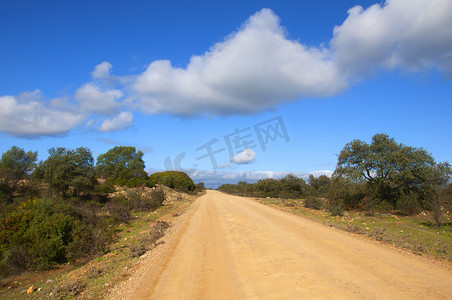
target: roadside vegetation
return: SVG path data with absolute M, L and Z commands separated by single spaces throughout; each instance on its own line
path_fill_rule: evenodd
M 452 184 L 449 179 L 452 172 L 449 162 L 437 163 L 425 149 L 407 146 L 396 141 L 385 134 L 375 134 L 370 144 L 360 140 L 355 140 L 345 145 L 339 155 L 336 169 L 331 178 L 324 175 L 317 177 L 310 175 L 307 182 L 291 174 L 281 179 L 265 179 L 252 183 L 240 182 L 234 185 L 230 184 L 221 185 L 218 189 L 224 192 L 237 195 L 260 198 L 263 202 L 287 207 L 296 212 L 355 233 L 366 234 L 370 237 L 410 249 L 416 252 L 425 253 L 451 260 L 452 230 L 451 212 L 452 208 Z
M 376 213 L 372 216 L 367 215 L 366 212 L 354 210 L 344 211 L 343 216 L 333 216 L 326 208 L 319 209 L 307 208 L 306 203 L 308 199 L 257 198 L 256 198 L 256 200 L 262 203 L 280 208 L 284 210 L 336 228 L 360 235 L 395 246 L 399 248 L 406 249 L 416 254 L 424 254 L 433 257 L 447 260 L 452 262 L 452 211 L 445 211 L 443 218 L 443 224 L 440 229 L 432 219 L 431 212 L 422 212 L 418 214 L 407 216 L 398 214 L 384 213 Z M 325 199 L 319 199 L 323 206 L 327 205 Z
M 184 213 L 189 206 L 198 196 L 180 193 L 163 186 L 157 189 L 165 194 L 165 204 L 153 211 L 132 212 L 130 221 L 112 226 L 111 230 L 114 232 L 114 237 L 104 254 L 95 256 L 91 259 L 73 263 L 67 263 L 49 270 L 32 270 L 4 278 L 0 282 L 0 299 L 101 299 L 105 297 L 109 291 L 119 283 L 129 278 L 146 253 L 163 243 L 161 238 L 177 217 Z M 31 287 L 33 291 L 30 295 L 26 293 Z M 123 192 L 131 189 L 124 187 Z
M 167 202 L 168 188 L 164 187 L 164 183 L 151 181 L 144 169 L 145 165 L 142 159 L 143 153 L 132 147 L 115 147 L 98 157 L 96 165 L 90 149 L 82 147 L 75 149 L 51 148 L 47 160 L 37 162 L 37 152 L 27 151 L 14 146 L 2 155 L 0 162 L 0 279 L 30 271 L 53 270 L 66 265 L 79 265 L 110 252 L 112 246 L 117 240 L 118 226 L 127 226 L 140 214 L 154 212 Z M 194 188 L 186 191 L 195 192 L 195 186 L 192 180 L 185 174 L 184 183 L 189 182 Z M 155 235 L 144 248 L 149 249 L 156 240 Z M 167 178 L 173 178 L 171 173 Z

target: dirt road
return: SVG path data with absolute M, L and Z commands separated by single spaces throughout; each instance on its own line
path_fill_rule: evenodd
M 209 192 L 194 202 L 190 210 L 182 218 L 158 253 L 143 260 L 144 266 L 137 271 L 138 275 L 131 278 L 114 298 L 129 299 L 302 299 L 319 298 L 348 299 L 355 298 L 378 299 L 452 299 L 452 272 L 450 268 L 379 244 L 258 203 L 249 199 L 230 196 L 214 191 Z

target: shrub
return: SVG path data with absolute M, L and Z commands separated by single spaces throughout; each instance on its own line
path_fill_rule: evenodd
M 344 212 L 344 207 L 343 200 L 341 199 L 329 199 L 328 202 L 328 209 L 332 216 L 343 216 Z
M 60 213 L 56 213 L 52 215 L 46 214 L 41 214 L 37 213 L 30 224 L 30 228 L 25 235 L 25 237 L 29 244 L 28 248 L 34 263 L 38 269 L 47 269 L 57 264 L 62 263 L 67 261 L 66 251 L 66 247 L 69 243 L 72 236 L 72 231 L 75 226 L 75 219 L 71 216 Z
M 157 223 L 153 226 L 148 235 L 141 239 L 139 245 L 132 245 L 130 248 L 130 257 L 137 257 L 142 256 L 145 252 L 149 250 L 156 245 L 157 240 L 164 236 L 165 232 L 169 227 L 168 223 L 164 221 L 157 221 Z
M 157 184 L 161 184 L 173 189 L 183 192 L 190 192 L 194 191 L 196 187 L 193 181 L 186 173 L 177 171 L 165 171 L 163 172 L 158 172 L 153 174 L 149 176 L 149 182 L 150 186 L 154 186 Z
M 369 237 L 373 238 L 379 241 L 382 241 L 384 239 L 384 235 L 386 228 L 384 227 L 381 227 L 377 228 L 373 228 L 371 232 L 368 233 Z
M 122 196 L 118 196 L 118 197 L 112 199 L 106 203 L 105 208 L 105 209 L 113 220 L 116 222 L 129 222 L 132 218 L 131 213 L 130 215 L 131 208 L 126 198 Z
M 101 183 L 95 186 L 95 192 L 103 194 L 109 194 L 115 192 L 115 188 L 113 182 L 109 180 L 107 180 L 103 183 Z
M 86 287 L 86 283 L 84 283 L 80 280 L 78 278 L 78 280 L 67 282 L 57 287 L 52 291 L 52 295 L 49 299 L 67 299 L 76 297 L 84 291 Z
M 168 223 L 164 221 L 156 221 L 158 222 L 154 225 L 149 233 L 149 235 L 151 238 L 151 243 L 153 243 L 159 239 L 159 238 L 163 237 L 165 232 L 169 227 L 169 223 Z
M 3 257 L 2 261 L 0 263 L 0 270 L 3 275 L 10 275 L 19 273 L 26 270 L 30 268 L 32 262 L 32 258 L 31 256 L 24 246 L 19 245 L 11 248 L 12 249 L 7 250 Z
M 72 261 L 82 258 L 96 255 L 104 252 L 108 243 L 112 240 L 113 236 L 113 232 L 104 226 L 100 226 L 96 227 L 94 225 L 88 224 L 79 223 L 77 227 L 72 231 L 72 239 L 71 243 L 67 246 L 67 255 L 69 260 Z
M 322 200 L 321 200 L 317 198 L 309 198 L 304 201 L 304 206 L 307 208 L 319 210 L 321 210 L 323 205 Z
M 421 211 L 418 198 L 416 194 L 414 193 L 410 193 L 408 194 L 402 194 L 402 196 L 397 200 L 396 205 L 397 208 L 402 215 L 412 215 Z
M 157 188 L 148 192 L 148 190 L 140 188 L 137 188 L 128 190 L 126 194 L 127 204 L 130 208 L 140 212 L 147 211 L 155 210 L 157 208 L 162 205 L 165 199 L 165 193 L 161 188 Z
M 157 207 L 161 206 L 165 200 L 165 194 L 163 190 L 164 189 L 158 188 L 151 191 L 150 195 L 154 205 Z
M 346 231 L 348 232 L 360 234 L 364 234 L 365 232 L 362 228 L 356 225 L 352 224 L 347 224 L 347 226 L 345 228 Z

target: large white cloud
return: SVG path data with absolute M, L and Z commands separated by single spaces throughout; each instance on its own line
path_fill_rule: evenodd
M 120 90 L 114 89 L 106 90 L 102 90 L 100 87 L 93 83 L 87 83 L 80 87 L 76 92 L 74 98 L 79 102 L 80 108 L 92 113 L 97 113 L 103 115 L 111 115 L 117 112 L 121 104 L 121 103 L 115 100 L 122 98 L 124 94 Z
M 0 113 L 0 131 L 16 136 L 39 136 L 65 133 L 89 118 L 91 123 L 103 122 L 97 130 L 108 131 L 127 128 L 133 124 L 132 112 L 117 113 L 124 110 L 139 110 L 147 114 L 166 113 L 176 115 L 217 115 L 250 114 L 273 108 L 287 101 L 296 101 L 306 97 L 323 97 L 335 94 L 347 88 L 351 82 L 364 79 L 381 69 L 399 69 L 411 71 L 439 70 L 452 77 L 452 0 L 388 0 L 382 4 L 376 4 L 366 9 L 359 6 L 350 9 L 349 14 L 343 24 L 335 27 L 329 48 L 304 46 L 301 42 L 288 39 L 278 17 L 269 9 L 263 9 L 250 17 L 237 32 L 233 33 L 201 55 L 193 55 L 185 68 L 174 67 L 168 60 L 158 60 L 151 63 L 143 73 L 129 76 L 115 76 L 111 74 L 112 64 L 106 61 L 97 65 L 91 75 L 94 82 L 86 83 L 75 92 L 76 108 L 71 98 L 62 98 L 45 101 L 34 96 L 0 96 L 0 102 L 5 108 Z
M 75 111 L 71 111 L 68 107 L 64 110 L 47 105 L 46 101 L 42 100 L 40 91 L 35 91 L 30 93 L 26 93 L 16 96 L 0 96 L 0 130 L 9 135 L 21 137 L 49 136 L 54 135 L 58 135 L 66 133 L 74 127 L 84 122 L 87 116 L 85 114 Z
M 202 55 L 193 56 L 186 68 L 174 68 L 170 61 L 162 60 L 151 63 L 145 72 L 138 77 L 133 87 L 140 108 L 147 113 L 169 113 L 182 115 L 199 114 L 248 114 L 272 108 L 283 102 L 298 99 L 302 97 L 321 97 L 331 95 L 343 90 L 346 86 L 344 79 L 338 71 L 327 50 L 320 48 L 309 48 L 295 41 L 288 40 L 277 16 L 270 9 L 262 9 L 248 20 L 237 33 L 227 37 L 225 41 L 216 44 L 208 51 Z
M 411 71 L 420 71 L 436 69 L 452 76 L 452 14 L 452 0 L 389 0 L 381 4 L 376 4 L 366 9 L 358 6 L 349 9 L 349 15 L 342 25 L 335 27 L 329 48 L 308 47 L 297 41 L 289 40 L 276 15 L 269 9 L 263 9 L 249 18 L 239 30 L 221 42 L 214 45 L 205 54 L 192 56 L 186 68 L 174 68 L 169 60 L 153 61 L 144 73 L 140 74 L 132 85 L 134 96 L 141 110 L 148 113 L 168 113 L 178 115 L 207 114 L 214 115 L 249 114 L 272 108 L 286 101 L 299 100 L 305 97 L 323 97 L 335 94 L 346 88 L 350 82 L 364 79 L 373 74 L 374 70 L 400 68 Z
M 364 78 L 379 68 L 385 68 L 390 69 L 399 67 L 411 71 L 420 71 L 434 69 L 442 71 L 452 77 L 452 0 L 388 0 L 382 5 L 376 4 L 364 10 L 361 6 L 353 7 L 348 11 L 349 15 L 342 25 L 335 27 L 334 36 L 331 42 L 331 50 L 338 65 L 345 74 L 353 79 L 360 79 Z

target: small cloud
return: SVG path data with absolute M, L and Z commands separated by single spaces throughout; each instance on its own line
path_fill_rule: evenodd
M 112 145 L 116 145 L 116 146 L 118 145 L 123 146 L 121 145 L 126 145 L 125 143 L 115 140 L 107 138 L 98 138 L 97 141 L 108 144 Z
M 218 165 L 217 169 L 223 169 L 230 168 L 231 166 L 231 164 L 229 163 L 225 163 Z
M 242 151 L 242 152 L 231 158 L 231 162 L 233 163 L 240 164 L 247 164 L 255 160 L 257 155 L 256 154 L 255 152 L 250 149 L 246 149 Z
M 116 131 L 125 129 L 130 127 L 133 123 L 134 117 L 133 119 L 133 114 L 130 112 L 121 112 L 120 114 L 115 117 L 114 118 L 105 120 L 99 128 L 99 131 L 104 132 Z
M 322 175 L 324 175 L 331 178 L 331 177 L 334 172 L 330 170 L 318 170 L 320 171 L 315 171 L 308 173 L 311 175 L 312 175 L 317 178 L 318 177 Z
M 145 146 L 141 146 L 137 148 L 138 150 L 143 152 L 145 154 L 150 152 L 154 149 L 151 147 Z
M 112 66 L 109 62 L 105 61 L 96 66 L 91 75 L 93 79 L 97 79 L 104 80 L 110 77 Z

